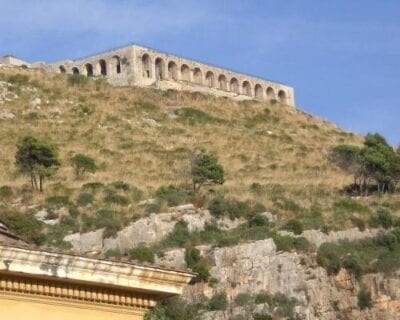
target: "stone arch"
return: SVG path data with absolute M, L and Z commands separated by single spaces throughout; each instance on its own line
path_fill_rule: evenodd
M 149 55 L 148 54 L 144 54 L 142 57 L 142 72 L 143 78 L 151 78 L 152 76 L 151 59 Z
M 208 87 L 213 88 L 215 87 L 215 77 L 213 72 L 209 71 L 206 74 L 206 83 Z
M 193 78 L 195 83 L 198 84 L 202 85 L 203 83 L 203 74 L 200 68 L 195 68 L 193 71 Z
M 79 75 L 80 73 L 79 69 L 77 67 L 73 67 L 72 70 L 73 75 Z
M 264 98 L 263 89 L 261 85 L 260 84 L 256 84 L 255 87 L 255 98 L 261 100 Z
M 163 59 L 158 57 L 155 61 L 155 67 L 156 79 L 159 80 L 163 80 L 166 78 L 165 75 L 165 64 Z
M 287 102 L 287 95 L 285 91 L 281 90 L 278 93 L 279 100 L 282 104 L 286 104 Z
M 270 100 L 274 100 L 276 99 L 276 95 L 274 89 L 272 87 L 268 87 L 266 91 L 267 99 Z
M 175 62 L 174 61 L 170 61 L 168 64 L 168 73 L 169 79 L 176 80 L 178 79 L 177 74 L 177 66 Z
M 190 69 L 188 65 L 184 64 L 181 67 L 181 79 L 184 81 L 190 81 Z
M 105 60 L 104 59 L 100 59 L 102 60 L 99 60 L 100 72 L 101 75 L 106 76 L 107 74 L 107 64 Z
M 239 83 L 237 79 L 236 78 L 232 78 L 230 81 L 230 91 L 235 93 L 238 94 L 239 94 Z
M 252 89 L 250 84 L 249 81 L 244 81 L 242 85 L 242 94 L 245 95 L 252 97 Z
M 87 77 L 93 77 L 94 74 L 93 69 L 93 65 L 89 63 L 88 62 L 85 66 L 86 74 Z
M 113 61 L 115 66 L 115 70 L 117 74 L 120 74 L 122 70 L 121 67 L 121 59 L 118 55 L 114 55 L 116 56 L 113 56 Z
M 222 90 L 226 91 L 228 90 L 227 83 L 228 85 L 227 80 L 227 79 L 225 75 L 220 75 L 218 78 L 219 89 Z

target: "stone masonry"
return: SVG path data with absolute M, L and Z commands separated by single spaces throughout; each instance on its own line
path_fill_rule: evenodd
M 165 90 L 169 89 L 201 92 L 230 97 L 240 100 L 249 99 L 255 99 L 264 101 L 271 100 L 276 100 L 284 104 L 295 106 L 294 91 L 292 87 L 210 65 L 136 45 L 132 45 L 78 60 L 66 60 L 44 66 L 50 71 L 71 74 L 79 74 L 91 77 L 104 76 L 110 84 L 118 86 L 128 86 L 153 87 Z

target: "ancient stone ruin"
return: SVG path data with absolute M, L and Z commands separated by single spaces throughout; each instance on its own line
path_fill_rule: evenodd
M 120 48 L 77 60 L 63 60 L 52 64 L 36 63 L 31 65 L 24 63 L 28 66 L 44 68 L 52 72 L 82 75 L 89 77 L 105 77 L 110 84 L 118 86 L 130 86 L 153 87 L 165 90 L 169 89 L 202 92 L 222 96 L 230 97 L 241 100 L 248 99 L 255 99 L 263 101 L 269 101 L 276 100 L 283 104 L 295 106 L 294 89 L 285 85 L 215 66 L 188 59 L 137 45 L 132 45 L 127 47 Z M 10 60 L 0 59 L 0 63 L 10 64 Z M 22 64 L 21 60 L 18 60 L 18 65 Z

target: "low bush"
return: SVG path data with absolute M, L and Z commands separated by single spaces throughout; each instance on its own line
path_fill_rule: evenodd
M 105 252 L 105 256 L 109 258 L 120 258 L 122 257 L 122 253 L 117 249 L 110 249 Z
M 78 205 L 83 207 L 92 204 L 94 200 L 94 196 L 91 193 L 83 192 L 81 193 L 80 193 L 78 197 L 77 202 Z
M 358 305 L 361 310 L 367 309 L 368 308 L 372 308 L 373 304 L 372 301 L 371 294 L 365 287 L 361 287 L 361 288 L 357 296 L 358 298 Z
M 33 242 L 39 245 L 43 243 L 45 239 L 42 232 L 43 224 L 39 222 L 33 217 L 27 214 L 22 213 L 17 211 L 11 211 L 4 208 L 0 208 L 0 220 L 6 224 L 10 229 L 13 232 L 18 236 L 25 240 L 29 242 Z
M 193 247 L 187 247 L 185 251 L 185 260 L 188 267 L 191 268 L 193 272 L 197 273 L 197 278 L 196 276 L 195 282 L 200 282 L 202 281 L 207 282 L 210 276 L 209 270 L 205 260 L 201 255 L 199 250 L 197 248 Z
M 46 199 L 46 203 L 48 208 L 53 209 L 58 209 L 64 206 L 68 206 L 70 204 L 69 197 L 67 196 L 51 196 Z
M 302 233 L 304 228 L 302 222 L 296 219 L 291 219 L 285 224 L 284 229 L 290 231 L 292 231 L 294 234 L 299 235 Z
M 252 204 L 248 201 L 228 200 L 222 197 L 214 197 L 209 203 L 208 208 L 211 214 L 217 218 L 224 216 L 229 216 L 230 219 L 240 218 L 244 218 L 251 219 L 255 215 L 266 211 L 265 206 L 260 203 Z
M 171 185 L 169 186 L 162 186 L 157 189 L 156 194 L 155 194 L 158 199 L 165 201 L 168 205 L 169 206 L 175 206 L 186 203 L 191 202 L 191 198 L 193 195 L 193 191 L 185 188 L 176 187 Z
M 226 293 L 221 293 L 219 294 L 215 294 L 210 300 L 208 304 L 208 309 L 212 311 L 222 311 L 227 309 L 228 303 L 226 295 Z
M 1 186 L 0 189 L 0 199 L 2 200 L 6 200 L 10 199 L 13 195 L 13 191 L 11 187 L 7 186 Z
M 104 198 L 104 202 L 112 204 L 114 204 L 122 206 L 126 206 L 130 204 L 130 199 L 125 196 L 112 192 L 108 192 L 106 196 Z
M 237 306 L 245 306 L 251 303 L 252 301 L 252 296 L 248 293 L 240 293 L 235 297 L 234 301 Z
M 133 260 L 137 260 L 141 262 L 145 262 L 154 263 L 154 253 L 152 249 L 148 247 L 142 246 L 138 246 L 140 247 L 130 249 L 128 252 L 128 255 L 129 259 Z

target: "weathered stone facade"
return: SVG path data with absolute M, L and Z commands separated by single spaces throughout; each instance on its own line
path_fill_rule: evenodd
M 197 91 L 240 99 L 277 100 L 284 104 L 295 106 L 294 91 L 291 87 L 219 67 L 210 65 L 136 45 L 132 45 L 74 61 L 70 60 L 59 61 L 46 67 L 51 71 L 72 74 L 81 74 L 89 77 L 104 76 L 112 85 L 123 86 L 129 86 L 154 87 L 165 90 L 169 89 L 193 91 Z

